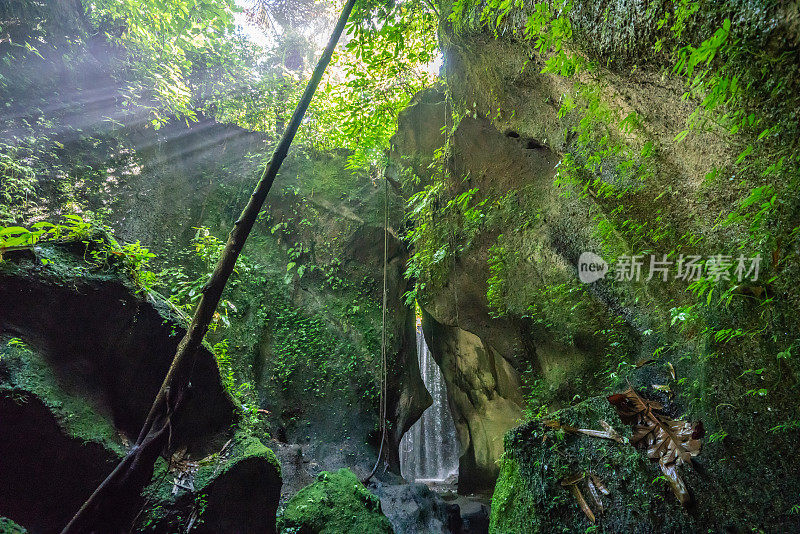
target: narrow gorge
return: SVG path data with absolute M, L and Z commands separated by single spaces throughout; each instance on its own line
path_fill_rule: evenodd
M 800 533 L 800 291 L 800 7 L 796 1 L 400 0 L 0 0 L 0 534 L 96 532 L 276 534 Z M 263 207 L 257 204 L 259 177 L 268 192 Z M 243 249 L 232 250 L 244 227 Z

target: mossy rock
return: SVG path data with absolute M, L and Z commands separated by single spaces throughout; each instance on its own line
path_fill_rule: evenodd
M 46 372 L 54 376 L 58 386 L 44 385 L 51 397 L 59 387 L 74 397 L 85 399 L 114 426 L 103 431 L 104 436 L 118 432 L 132 441 L 136 438 L 185 331 L 186 320 L 165 299 L 140 287 L 130 269 L 120 260 L 116 243 L 99 233 L 86 241 L 44 242 L 30 249 L 6 251 L 0 264 L 0 330 L 17 336 L 34 351 L 43 364 L 36 369 L 30 368 L 25 379 L 35 387 L 42 382 L 38 377 Z M 203 345 L 192 364 L 191 379 L 192 388 L 204 394 L 188 396 L 174 419 L 173 446 L 201 454 L 218 448 L 229 438 L 229 429 L 236 419 L 237 405 L 223 387 L 214 355 Z M 94 428 L 82 429 L 75 425 L 77 432 L 87 431 L 86 439 L 93 439 Z
M 97 412 L 87 399 L 69 393 L 61 388 L 54 374 L 41 355 L 19 339 L 0 335 L 0 460 L 0 511 L 35 532 L 59 531 L 125 453 L 119 437 L 108 419 Z M 0 533 L 20 532 L 6 522 L 0 521 Z M 60 506 L 51 506 L 56 501 Z
M 579 488 L 596 515 L 595 532 L 698 532 L 696 522 L 675 500 L 656 465 L 629 444 L 581 435 L 567 434 L 562 430 L 554 430 L 535 420 L 509 431 L 505 439 L 505 452 L 491 507 L 490 532 L 495 534 L 579 532 L 588 531 L 593 525 L 579 507 L 575 497 L 559 482 L 572 474 L 596 475 L 609 490 L 609 495 L 600 495 L 605 512 L 601 514 L 589 495 L 584 482 L 579 483 Z M 553 417 L 565 425 L 581 428 L 600 429 L 600 420 L 606 421 L 625 438 L 630 438 L 631 427 L 623 424 L 605 397 L 595 397 L 573 407 L 557 412 Z
M 381 511 L 380 500 L 363 486 L 353 472 L 348 469 L 341 469 L 335 472 L 321 472 L 317 481 L 301 490 L 287 505 L 278 523 L 283 534 L 370 534 L 393 533 L 390 523 Z
M 27 534 L 28 531 L 14 522 L 9 519 L 4 517 L 0 517 L 0 534 Z
M 276 532 L 275 519 L 281 488 L 281 469 L 276 455 L 256 437 L 241 432 L 234 436 L 231 447 L 219 457 L 213 456 L 198 462 L 200 464 L 191 481 L 192 490 L 186 490 L 185 482 L 178 487 L 173 484 L 174 475 L 169 472 L 167 462 L 161 459 L 157 464 L 150 486 L 143 493 L 150 503 L 139 524 L 139 530 L 145 532 L 172 532 L 188 530 L 191 524 L 192 532 L 208 533 L 225 532 L 264 532 L 268 534 Z

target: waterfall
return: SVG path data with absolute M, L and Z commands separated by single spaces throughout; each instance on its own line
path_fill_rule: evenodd
M 429 350 L 422 332 L 421 325 L 418 321 L 416 332 L 418 361 L 424 384 L 433 399 L 433 403 L 404 435 L 400 443 L 400 452 L 401 474 L 409 482 L 425 480 L 436 480 L 440 481 L 457 472 L 459 452 L 454 423 L 448 407 L 446 386 L 439 368 Z

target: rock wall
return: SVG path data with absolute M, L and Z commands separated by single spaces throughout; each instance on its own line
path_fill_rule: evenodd
M 785 60 L 797 44 L 796 6 L 704 5 L 690 15 L 669 4 L 573 2 L 568 9 L 547 11 L 540 28 L 532 5 L 523 2 L 505 13 L 483 4 L 444 2 L 440 30 L 446 85 L 418 96 L 402 116 L 391 154 L 407 196 L 428 191 L 425 217 L 415 221 L 429 224 L 413 250 L 429 268 L 420 270 L 416 294 L 426 313 L 428 342 L 444 369 L 464 449 L 461 476 L 469 481 L 504 450 L 494 444 L 512 423 L 512 410 L 491 411 L 492 398 L 517 406 L 517 417 L 556 412 L 579 401 L 624 389 L 628 382 L 649 397 L 658 397 L 671 411 L 704 422 L 707 440 L 703 441 L 696 508 L 686 511 L 673 507 L 653 531 L 712 529 L 787 528 L 791 500 L 779 498 L 777 515 L 760 513 L 769 496 L 796 494 L 797 476 L 782 477 L 778 490 L 764 465 L 779 465 L 782 472 L 795 472 L 785 461 L 797 414 L 793 401 L 798 377 L 795 331 L 797 292 L 791 281 L 799 264 L 794 229 L 798 223 L 796 131 L 790 109 L 798 76 Z M 611 275 L 588 285 L 578 281 L 578 259 L 586 251 L 597 253 L 611 264 L 625 255 L 669 255 L 674 270 L 679 255 L 761 257 L 764 261 L 759 280 L 709 279 L 690 285 L 681 279 L 647 279 L 648 264 L 639 280 Z M 538 445 L 524 438 L 533 423 L 509 433 L 492 525 L 495 532 L 517 532 L 521 516 L 546 518 L 548 498 L 539 501 L 540 486 L 536 469 L 548 469 L 558 462 L 537 457 Z M 714 35 L 724 35 L 725 17 L 740 54 L 723 46 L 713 71 L 721 76 L 753 76 L 750 66 L 765 64 L 748 90 L 756 95 L 730 102 L 724 119 L 703 107 L 707 94 L 686 93 L 687 79 L 675 74 L 673 60 Z M 480 425 L 495 435 L 476 446 L 466 414 L 484 414 Z M 590 526 L 576 505 L 556 525 L 566 529 Z M 499 381 L 485 380 L 497 365 L 514 370 L 503 395 Z M 730 127 L 737 105 L 760 127 Z M 686 14 L 689 21 L 679 43 L 669 27 Z M 544 41 L 563 38 L 563 49 L 537 48 L 536 31 Z M 472 407 L 459 396 L 484 392 Z M 629 529 L 612 522 L 598 524 L 611 532 Z M 747 492 L 755 479 L 769 492 Z M 564 26 L 572 29 L 558 38 L 547 32 Z M 726 524 L 713 510 L 724 510 L 732 519 Z M 656 490 L 646 496 L 651 504 L 661 499 Z M 772 125 L 785 134 L 768 139 Z M 453 252 L 441 261 L 436 249 Z M 546 528 L 530 524 L 531 531 L 552 531 Z M 578 451 L 573 466 L 585 460 Z M 575 75 L 575 67 L 593 63 Z M 640 498 L 625 494 L 626 503 Z
M 436 322 L 430 315 L 424 314 L 423 325 L 426 337 L 431 342 L 430 349 L 441 369 L 447 385 L 450 408 L 453 415 L 461 451 L 459 466 L 458 488 L 460 492 L 467 493 L 493 487 L 498 471 L 497 461 L 503 451 L 502 436 L 520 420 L 523 403 L 519 373 L 492 346 L 484 344 L 480 337 L 458 327 L 449 327 Z
M 233 327 L 221 326 L 207 338 L 213 343 L 228 340 L 227 356 L 236 383 L 249 393 L 248 402 L 268 412 L 264 430 L 275 439 L 302 445 L 306 455 L 330 469 L 353 465 L 362 477 L 374 462 L 380 438 L 377 434 L 384 233 L 384 191 L 373 175 L 347 169 L 345 152 L 322 153 L 303 146 L 294 146 L 275 183 L 265 212 L 255 229 L 224 299 L 234 307 L 220 310 Z M 9 115 L 20 118 L 2 126 L 0 138 L 11 146 L 31 132 L 49 141 L 30 149 L 35 168 L 26 199 L 12 206 L 0 206 L 3 224 L 30 224 L 45 219 L 58 222 L 61 215 L 74 212 L 109 225 L 121 242 L 139 242 L 158 255 L 149 268 L 166 273 L 156 289 L 166 295 L 208 275 L 216 244 L 227 235 L 254 186 L 275 140 L 218 121 L 200 112 L 195 122 L 171 121 L 154 130 L 144 110 L 125 104 L 124 89 L 114 59 L 121 49 L 110 48 L 102 36 L 87 35 L 79 3 L 65 2 L 35 8 L 29 20 L 18 20 L 10 9 L 10 31 L 26 34 L 64 22 L 41 58 L 25 58 L 26 69 L 8 73 Z M 413 311 L 403 304 L 406 247 L 397 236 L 400 201 L 395 191 L 389 191 L 388 316 L 388 417 L 391 422 L 388 436 L 389 464 L 397 471 L 397 446 L 402 435 L 430 402 L 416 367 Z M 56 81 L 37 85 L 25 72 L 57 72 Z M 196 240 L 201 233 L 209 246 L 198 256 Z
M 159 296 L 140 289 L 121 260 L 118 246 L 101 236 L 5 252 L 0 268 L 0 477 L 4 482 L 0 491 L 0 512 L 34 533 L 59 532 L 83 503 L 123 457 L 137 435 L 185 330 L 185 316 Z M 149 505 L 171 519 L 150 524 L 146 531 L 173 532 L 194 512 L 212 532 L 241 529 L 273 532 L 281 484 L 280 469 L 273 453 L 251 435 L 249 440 L 258 446 L 240 447 L 243 438 L 232 431 L 241 415 L 241 408 L 224 389 L 212 352 L 202 347 L 190 372 L 192 388 L 173 418 L 174 433 L 165 454 L 177 462 L 154 475 L 153 484 L 167 486 L 163 491 L 172 498 L 153 506 L 151 490 L 116 507 L 110 512 L 133 523 Z M 233 488 L 248 484 L 247 493 L 231 501 Z M 179 488 L 171 483 L 178 478 L 184 480 Z M 203 464 L 196 477 L 191 468 Z

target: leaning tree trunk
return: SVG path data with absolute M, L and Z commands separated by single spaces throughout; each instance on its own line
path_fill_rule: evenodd
M 176 353 L 134 445 L 120 463 L 85 502 L 62 532 L 62 534 L 127 532 L 133 520 L 130 503 L 137 501 L 143 488 L 152 476 L 154 463 L 167 444 L 171 428 L 171 417 L 189 393 L 189 376 L 193 361 L 207 331 L 226 284 L 275 178 L 299 127 L 341 35 L 356 0 L 348 0 L 291 119 L 247 204 L 230 233 L 226 245 L 213 273 L 203 289 L 200 301 L 187 332 L 179 344 Z

